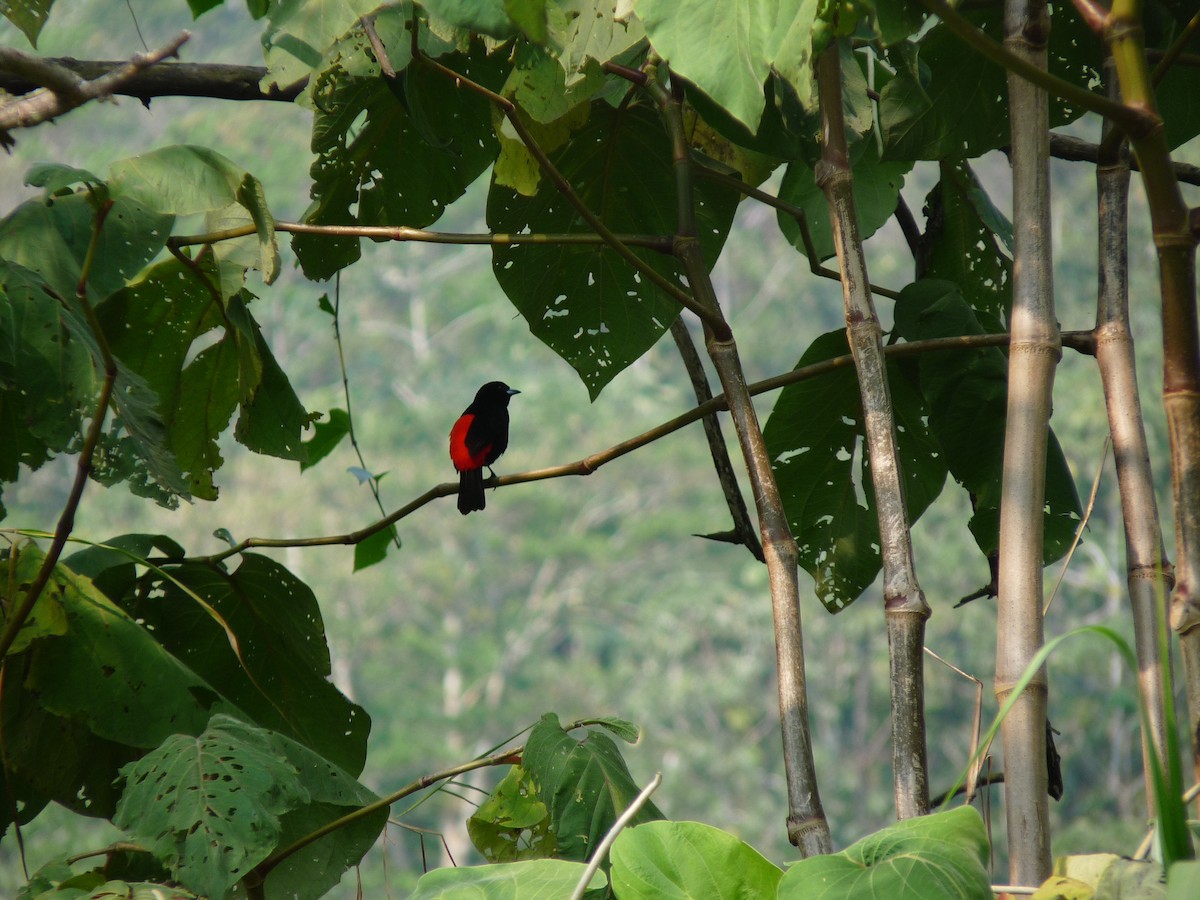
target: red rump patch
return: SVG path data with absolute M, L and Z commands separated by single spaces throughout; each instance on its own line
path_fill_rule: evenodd
M 452 461 L 457 471 L 461 471 L 481 468 L 485 463 L 490 444 L 483 447 L 473 455 L 468 448 L 467 441 L 468 432 L 475 417 L 471 414 L 465 414 L 456 421 L 450 433 L 450 453 Z

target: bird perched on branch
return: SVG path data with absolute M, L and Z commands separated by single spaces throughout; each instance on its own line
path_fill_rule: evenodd
M 520 392 L 499 381 L 493 381 L 482 386 L 471 403 L 457 420 L 450 432 L 450 457 L 460 476 L 458 510 L 464 515 L 476 510 L 483 510 L 486 506 L 482 471 L 485 466 L 495 479 L 491 466 L 507 448 L 509 432 L 509 403 L 512 396 Z

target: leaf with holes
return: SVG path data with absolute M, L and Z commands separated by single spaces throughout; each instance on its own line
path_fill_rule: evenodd
M 349 700 L 329 681 L 331 664 L 320 608 L 312 590 L 282 565 L 260 554 L 246 553 L 232 574 L 219 567 L 190 563 L 168 569 L 175 582 L 154 578 L 154 590 L 141 589 L 128 601 L 133 612 L 149 626 L 163 646 L 259 723 L 303 743 L 355 776 L 362 770 L 371 720 L 363 709 Z M 238 639 L 241 662 L 231 649 L 222 626 L 180 587 L 180 583 L 212 607 Z
M 492 263 L 498 282 L 536 335 L 576 369 L 593 399 L 620 372 L 654 344 L 678 314 L 678 304 L 605 246 L 556 245 L 494 246 Z M 675 233 L 675 193 L 669 141 L 656 114 L 642 106 L 617 110 L 597 101 L 586 126 L 552 159 L 582 200 L 615 233 L 667 235 Z M 589 231 L 575 209 L 553 185 L 543 181 L 534 197 L 522 197 L 492 181 L 487 213 L 489 228 L 498 233 L 557 233 Z M 700 181 L 695 189 L 698 238 L 709 266 L 716 262 L 738 204 L 735 192 Z M 652 250 L 633 248 L 633 253 L 660 274 L 685 288 L 672 258 Z
M 531 731 L 523 757 L 523 764 L 537 788 L 537 795 L 550 811 L 552 829 L 561 858 L 582 861 L 587 860 L 617 818 L 640 792 L 632 778 L 616 744 L 608 735 L 593 731 L 578 741 L 562 729 L 557 716 L 547 713 Z M 652 803 L 647 802 L 633 818 L 633 824 L 660 819 L 664 816 Z
M 280 833 L 280 815 L 308 800 L 308 793 L 299 782 L 297 769 L 277 753 L 266 732 L 226 716 L 215 716 L 200 736 L 174 735 L 142 759 L 122 769 L 126 784 L 113 821 L 161 860 L 181 883 L 202 895 L 220 897 L 276 848 Z
M 853 365 L 846 365 L 831 372 L 793 384 L 782 390 L 763 432 L 790 526 L 799 544 L 799 564 L 815 579 L 817 596 L 831 613 L 845 608 L 873 582 L 881 567 L 878 518 L 862 422 L 861 399 Z M 898 365 L 888 364 L 888 375 L 910 524 L 915 521 L 942 490 L 946 473 L 946 465 L 925 421 L 929 410 Z M 818 337 L 800 359 L 798 368 L 849 353 L 843 329 Z
M 1000 496 L 1007 403 L 1007 358 L 998 348 L 947 350 L 922 355 L 919 364 L 920 386 L 929 410 L 929 426 L 945 456 L 945 463 L 957 481 L 974 496 L 975 511 L 968 526 L 984 555 L 998 548 Z M 895 333 L 908 341 L 986 333 L 976 313 L 968 306 L 956 286 L 948 281 L 921 281 L 904 288 L 895 308 Z M 1060 558 L 1068 549 L 1082 515 L 1079 497 L 1061 448 L 1052 430 L 1048 435 L 1043 557 L 1046 564 Z
M 512 862 L 517 860 L 547 858 L 555 856 L 556 844 L 547 807 L 540 799 L 528 773 L 523 767 L 514 765 L 488 797 L 467 820 L 467 830 L 473 845 L 490 862 Z
M 967 162 L 940 162 L 940 180 L 930 192 L 924 210 L 928 224 L 921 240 L 921 256 L 924 262 L 924 278 L 942 279 L 956 283 L 972 309 L 998 321 L 1007 319 L 1011 304 L 1011 263 L 1012 225 L 992 203 Z

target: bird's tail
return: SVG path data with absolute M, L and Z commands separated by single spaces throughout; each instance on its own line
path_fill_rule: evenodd
M 457 504 L 460 513 L 466 515 L 473 511 L 484 509 L 486 505 L 482 467 L 460 471 L 460 486 Z

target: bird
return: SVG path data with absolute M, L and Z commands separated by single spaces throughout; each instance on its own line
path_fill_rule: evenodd
M 474 399 L 457 420 L 450 431 L 449 453 L 460 479 L 457 507 L 460 513 L 466 515 L 473 511 L 484 509 L 486 505 L 482 470 L 485 466 L 495 479 L 491 466 L 507 448 L 509 436 L 509 416 L 508 407 L 512 396 L 521 392 L 500 381 L 492 381 L 480 387 Z

